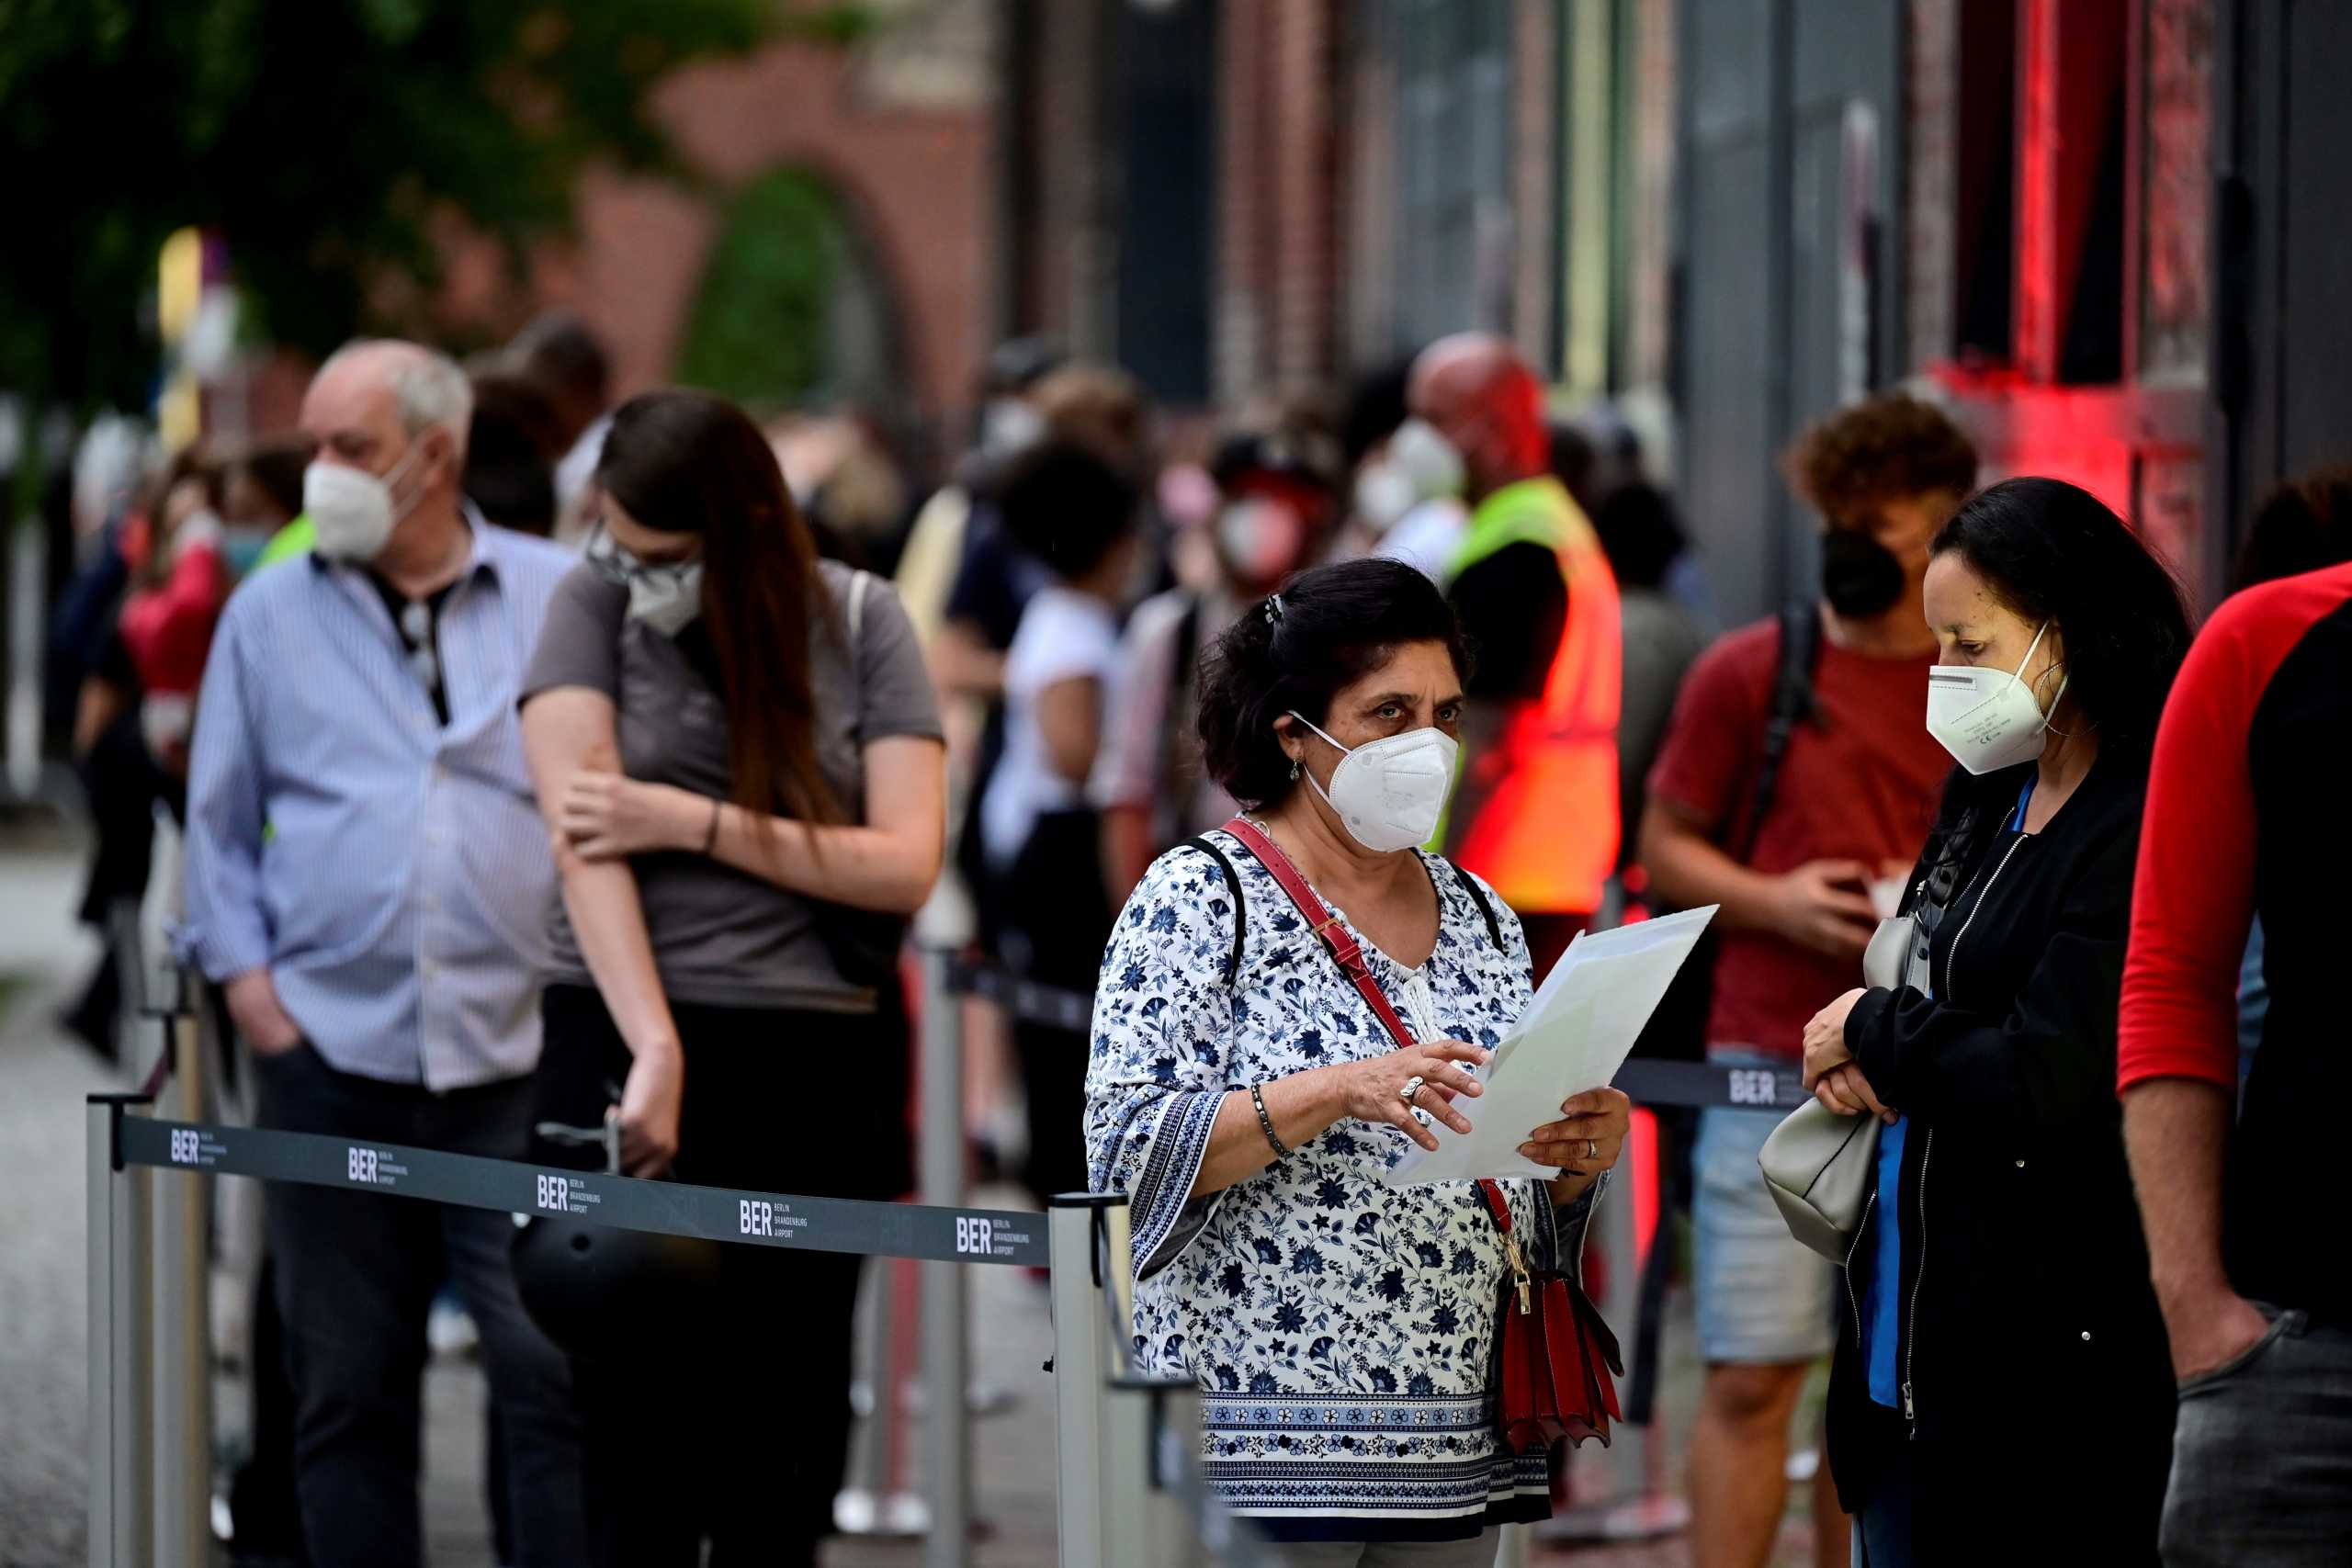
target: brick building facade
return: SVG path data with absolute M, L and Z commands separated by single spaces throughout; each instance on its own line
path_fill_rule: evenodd
M 996 140 L 993 0 L 887 0 L 873 6 L 884 25 L 846 48 L 811 41 L 777 42 L 745 59 L 693 64 L 662 84 L 653 107 L 695 178 L 690 183 L 591 173 L 581 190 L 573 241 L 540 251 L 522 289 L 510 286 L 497 253 L 486 244 L 456 244 L 446 311 L 456 336 L 502 335 L 537 307 L 573 308 L 610 345 L 619 396 L 672 379 L 717 242 L 739 194 L 781 171 L 807 176 L 829 196 L 842 220 L 846 290 L 861 312 L 834 385 L 819 389 L 864 404 L 933 455 L 961 436 L 992 321 Z

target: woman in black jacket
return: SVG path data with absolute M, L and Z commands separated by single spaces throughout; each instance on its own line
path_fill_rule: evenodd
M 1942 1562 L 2153 1562 L 2169 1458 L 2174 1388 L 2120 1137 L 2115 1083 L 2116 1019 L 2148 752 L 2165 697 L 2191 635 L 2170 572 L 2107 507 L 2074 485 L 2031 478 L 1995 485 L 1970 501 L 1937 536 L 1925 603 L 1945 661 L 1929 674 L 1928 724 L 1960 762 L 1905 901 L 1917 926 L 1906 986 L 1851 992 L 1819 1013 L 1805 1032 L 1805 1082 L 1831 1110 L 1882 1117 L 1878 1190 L 1847 1263 L 1849 1306 L 1833 1368 L 1827 1437 L 1842 1498 L 1857 1522 L 1857 1563 L 1880 1568 Z

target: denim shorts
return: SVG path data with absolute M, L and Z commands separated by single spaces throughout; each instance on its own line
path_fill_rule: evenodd
M 1841 1297 L 1837 1267 L 1796 1242 L 1766 1188 L 1757 1161 L 1764 1141 L 1786 1113 L 1780 1110 L 1702 1109 L 1694 1156 L 1694 1264 L 1697 1328 L 1702 1356 L 1709 1363 L 1770 1364 L 1810 1362 L 1833 1350 Z M 1778 1059 L 1710 1053 L 1710 1063 L 1781 1066 Z

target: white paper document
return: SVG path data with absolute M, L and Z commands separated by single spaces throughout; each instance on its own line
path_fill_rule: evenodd
M 1717 908 L 1709 907 L 1577 937 L 1541 985 L 1521 1018 L 1484 1066 L 1474 1070 L 1486 1088 L 1480 1097 L 1457 1096 L 1453 1104 L 1473 1125 L 1467 1135 L 1430 1120 L 1439 1146 L 1434 1152 L 1416 1146 L 1385 1178 L 1391 1186 L 1482 1178 L 1553 1178 L 1557 1170 L 1532 1162 L 1516 1152 L 1532 1130 L 1557 1119 L 1567 1097 L 1611 1083 Z

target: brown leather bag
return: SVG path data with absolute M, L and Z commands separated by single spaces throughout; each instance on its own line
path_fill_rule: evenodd
M 1577 1280 L 1566 1272 L 1531 1269 L 1514 1234 L 1509 1204 L 1498 1182 L 1482 1179 L 1477 1184 L 1503 1241 L 1509 1270 L 1497 1313 L 1498 1431 L 1504 1446 L 1515 1452 L 1534 1451 L 1564 1438 L 1577 1444 L 1591 1437 L 1608 1446 L 1611 1420 L 1623 1420 L 1612 1379 L 1624 1373 L 1618 1342 Z M 1382 992 L 1353 938 L 1314 894 L 1306 879 L 1277 844 L 1246 819 L 1235 818 L 1225 828 L 1263 863 L 1400 1048 L 1414 1044 L 1407 1025 Z

